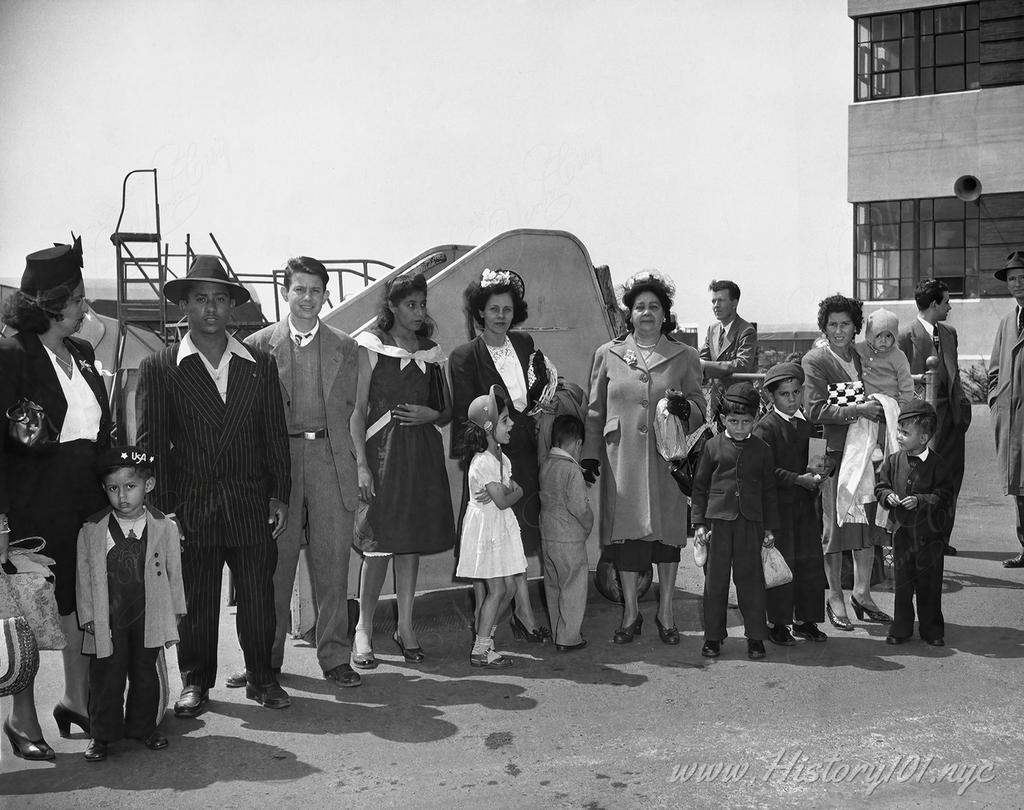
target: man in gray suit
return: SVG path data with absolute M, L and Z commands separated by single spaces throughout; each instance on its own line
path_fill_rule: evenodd
M 700 351 L 701 366 L 705 379 L 712 378 L 712 384 L 708 394 L 708 401 L 712 414 L 720 402 L 722 391 L 731 384 L 728 378 L 734 373 L 751 373 L 756 370 L 757 354 L 757 332 L 755 326 L 738 316 L 736 312 L 740 295 L 740 288 L 734 282 L 726 280 L 715 280 L 710 285 L 712 309 L 717 322 L 708 328 L 706 339 Z
M 281 292 L 290 309 L 284 319 L 247 337 L 246 343 L 269 353 L 277 364 L 289 438 L 292 478 L 289 513 L 292 517 L 278 543 L 278 557 L 274 580 L 276 616 L 276 632 L 271 661 L 277 671 L 282 666 L 286 633 L 290 625 L 290 604 L 304 524 L 308 527 L 308 553 L 317 610 L 316 641 L 318 660 L 325 678 L 344 688 L 358 686 L 362 679 L 349 665 L 347 587 L 354 518 L 358 498 L 357 459 L 366 457 L 363 438 L 352 435 L 350 427 L 358 375 L 357 345 L 348 335 L 323 323 L 318 317 L 326 298 L 328 275 L 323 263 L 306 256 L 288 260 Z M 241 686 L 242 676 L 231 676 L 228 686 Z
M 927 371 L 926 361 L 934 354 L 941 360 L 936 368 L 937 396 L 934 404 L 938 420 L 936 432 L 932 444 L 941 457 L 950 466 L 954 483 L 954 499 L 945 532 L 945 555 L 956 555 L 957 549 L 948 542 L 955 520 L 956 503 L 964 476 L 965 436 L 972 417 L 971 404 L 961 384 L 958 361 L 958 340 L 956 330 L 944 323 L 951 309 L 948 288 L 943 282 L 927 278 L 920 282 L 915 290 L 915 301 L 918 308 L 918 316 L 912 324 L 899 332 L 898 346 L 907 357 L 914 375 Z

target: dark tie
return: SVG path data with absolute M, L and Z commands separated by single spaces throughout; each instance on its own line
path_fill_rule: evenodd
M 941 356 L 941 347 L 939 335 L 936 326 L 936 330 L 932 333 L 932 340 L 936 356 Z
M 720 326 L 719 331 L 718 337 L 717 341 L 716 352 L 720 354 L 724 346 L 726 330 L 724 326 Z
M 296 347 L 301 347 L 303 343 L 311 337 L 313 333 L 311 331 L 310 333 L 300 334 L 295 334 L 294 338 Z
M 1024 308 L 1018 306 L 1017 315 L 1017 333 L 1019 338 L 1024 332 Z

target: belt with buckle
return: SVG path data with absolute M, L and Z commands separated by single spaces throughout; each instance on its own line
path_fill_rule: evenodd
M 313 440 L 323 438 L 327 436 L 327 430 L 325 429 L 314 431 L 306 431 L 288 434 L 290 438 L 299 438 L 307 440 Z

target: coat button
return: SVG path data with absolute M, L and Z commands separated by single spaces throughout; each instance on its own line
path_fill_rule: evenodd
M 155 558 L 159 557 L 159 552 L 154 552 L 154 556 Z
M 647 433 L 647 429 L 648 430 L 646 425 L 641 425 L 638 430 L 642 433 Z
M 160 567 L 160 563 L 159 562 L 155 562 L 155 567 Z
M 641 382 L 646 383 L 647 383 L 649 379 L 647 374 L 642 374 L 640 378 Z
M 646 408 L 648 407 L 649 403 L 650 402 L 646 399 L 645 399 L 641 401 L 641 407 Z
M 156 574 L 158 576 L 162 576 L 162 572 L 161 571 L 157 571 Z

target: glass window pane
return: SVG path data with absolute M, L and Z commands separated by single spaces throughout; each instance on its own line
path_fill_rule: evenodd
M 966 28 L 971 29 L 977 29 L 979 26 L 979 7 L 977 3 L 969 3 L 966 7 Z
M 925 68 L 920 71 L 920 79 L 919 94 L 922 95 L 934 94 L 934 69 L 930 68 Z
M 969 219 L 964 222 L 965 228 L 965 244 L 969 247 L 973 247 L 979 245 L 979 225 L 977 219 Z
M 858 75 L 866 75 L 870 73 L 872 64 L 871 49 L 871 45 L 861 45 L 857 47 L 856 64 L 856 71 Z
M 881 225 L 899 222 L 900 216 L 900 203 L 897 201 L 885 201 L 870 203 L 870 220 L 873 225 Z
M 867 204 L 857 203 L 855 206 L 855 223 L 859 225 L 868 224 L 869 208 Z
M 929 249 L 933 247 L 933 224 L 930 222 L 925 222 L 920 224 L 919 232 L 920 238 L 919 247 L 923 249 Z
M 913 271 L 913 260 L 914 252 L 911 250 L 904 250 L 900 252 L 900 274 L 902 279 L 912 279 L 914 274 Z
M 859 300 L 870 300 L 870 287 L 869 282 L 865 280 L 866 281 L 858 281 L 856 294 Z
M 900 256 L 898 251 L 893 250 L 875 254 L 874 277 L 879 278 L 891 279 L 899 277 Z
M 979 297 L 979 279 L 976 277 L 969 277 L 965 279 L 965 285 L 964 296 L 970 298 L 975 298 Z
M 857 278 L 861 280 L 867 280 L 869 277 L 871 256 L 867 253 L 857 255 Z
M 964 77 L 964 68 L 961 64 L 956 66 L 939 67 L 935 69 L 935 93 L 956 92 L 966 89 L 966 85 Z
M 935 36 L 935 65 L 949 65 L 964 63 L 965 45 L 963 33 Z
M 918 252 L 918 264 L 919 278 L 925 278 L 932 277 L 933 273 L 933 262 L 931 250 L 922 250 Z
M 928 35 L 934 33 L 933 17 L 933 13 L 930 9 L 919 12 L 920 29 L 922 34 Z
M 959 222 L 936 222 L 934 229 L 935 247 L 939 248 L 956 247 L 963 247 L 964 243 L 964 232 L 963 221 Z
M 979 31 L 972 31 L 966 34 L 965 59 L 969 62 L 979 60 Z
M 871 39 L 875 41 L 899 38 L 901 29 L 900 22 L 900 15 L 896 14 L 874 16 L 871 18 L 872 32 Z
M 965 80 L 966 89 L 980 89 L 979 63 L 970 63 L 966 65 L 966 82 Z
M 903 249 L 911 249 L 914 245 L 914 236 L 916 228 L 913 222 L 905 222 L 901 224 L 900 239 L 900 247 Z
M 864 225 L 856 226 L 855 249 L 858 253 L 865 253 L 871 251 L 871 245 L 870 226 Z
M 978 257 L 979 253 L 977 248 L 968 248 L 965 252 L 965 260 L 964 258 L 965 272 L 968 275 L 977 275 L 979 268 L 979 259 Z
M 901 78 L 901 95 L 905 97 L 917 95 L 915 70 L 902 70 L 900 74 Z
M 914 221 L 914 200 L 905 200 L 901 202 L 901 219 L 904 221 Z
M 900 299 L 905 300 L 913 299 L 914 296 L 915 282 L 913 278 L 905 277 L 901 279 L 900 286 Z
M 857 42 L 860 43 L 868 42 L 870 39 L 871 26 L 870 25 L 870 18 L 859 18 L 857 21 Z
M 921 39 L 920 50 L 920 67 L 931 67 L 934 63 L 934 38 L 930 37 L 925 37 Z
M 899 234 L 898 225 L 876 225 L 872 227 L 872 249 L 876 251 L 883 250 L 899 249 Z
M 916 32 L 915 17 L 914 12 L 906 12 L 901 15 L 902 19 L 902 35 L 905 37 L 910 37 L 914 36 Z
M 936 248 L 933 253 L 933 266 L 935 276 L 945 277 L 948 276 L 962 276 L 964 271 L 964 251 L 961 249 L 940 249 Z
M 965 20 L 964 8 L 961 6 L 951 6 L 949 7 L 938 8 L 934 10 L 935 20 L 935 33 L 940 34 L 950 32 L 963 31 Z
M 897 70 L 900 66 L 900 45 L 899 40 L 876 42 L 873 47 L 874 62 L 872 70 L 877 71 Z
M 950 221 L 954 220 L 958 221 L 964 219 L 964 203 L 960 200 L 954 197 L 948 198 L 938 198 L 934 200 L 934 219 L 939 220 Z
M 872 88 L 872 98 L 892 98 L 899 97 L 900 93 L 900 81 L 898 73 L 883 73 L 873 75 Z
M 875 293 L 874 300 L 898 300 L 899 290 L 899 282 L 895 279 L 879 281 L 874 282 L 874 291 Z
M 913 38 L 904 38 L 901 42 L 901 56 L 902 66 L 906 68 L 911 68 L 915 67 L 917 62 L 916 53 L 916 40 Z
M 960 276 L 944 277 L 939 276 L 939 280 L 945 281 L 951 297 L 959 297 L 963 295 L 964 291 L 964 278 L 961 274 Z
M 933 217 L 933 205 L 931 199 L 923 199 L 919 201 L 920 217 L 923 220 L 931 220 Z
M 965 218 L 969 219 L 974 218 L 978 218 L 980 211 L 980 207 L 979 200 L 969 202 L 965 202 L 964 206 L 965 214 Z

